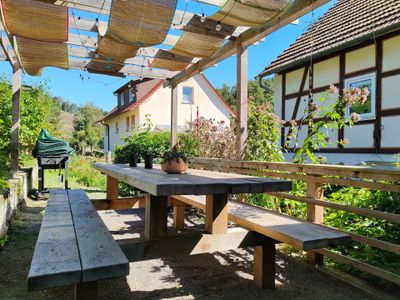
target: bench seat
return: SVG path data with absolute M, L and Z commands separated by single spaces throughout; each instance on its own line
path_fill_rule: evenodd
M 129 274 L 129 263 L 98 214 L 86 194 L 83 190 L 51 190 L 33 256 L 27 282 L 29 291 L 45 289 L 55 287 L 71 285 L 78 285 L 104 279 L 125 276 Z
M 245 229 L 257 232 L 265 236 L 275 240 L 289 245 L 301 250 L 310 250 L 349 244 L 351 241 L 351 237 L 349 234 L 297 219 L 292 217 L 277 213 L 258 207 L 235 201 L 229 201 L 228 206 L 228 219 Z M 205 211 L 206 201 L 206 196 L 191 195 L 187 196 L 176 195 L 172 198 L 179 201 Z

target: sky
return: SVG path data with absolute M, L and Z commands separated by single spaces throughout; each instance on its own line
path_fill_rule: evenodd
M 51 95 L 61 97 L 79 105 L 89 102 L 93 102 L 104 110 L 109 112 L 116 104 L 116 98 L 112 92 L 134 77 L 127 77 L 123 78 L 91 74 L 84 71 L 74 70 L 63 70 L 50 67 L 44 69 L 41 77 L 33 77 L 25 74 L 22 79 L 25 84 L 33 84 L 45 79 L 49 81 L 49 87 Z M 310 13 L 300 18 L 298 26 L 290 24 L 267 36 L 264 41 L 255 46 L 249 47 L 249 79 L 253 79 L 269 64 L 281 53 L 293 43 L 307 28 L 310 24 L 314 22 L 330 8 L 337 1 L 330 1 L 330 2 Z M 232 56 L 203 72 L 215 87 L 220 87 L 225 83 L 231 86 L 236 84 L 236 57 Z M 202 4 L 194 0 L 178 0 L 178 9 L 193 12 L 201 15 L 203 13 L 207 16 L 217 11 L 218 8 Z M 0 74 L 10 78 L 11 72 L 11 68 L 8 62 L 0 62 Z M 170 33 L 175 34 L 181 34 L 177 31 L 171 29 Z M 75 11 L 77 15 L 85 16 L 85 14 Z

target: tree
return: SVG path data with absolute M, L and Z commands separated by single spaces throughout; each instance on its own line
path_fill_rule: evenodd
M 268 90 L 266 91 L 260 86 L 258 80 L 248 80 L 248 100 L 257 105 L 261 105 L 268 102 L 272 104 L 273 102 L 273 79 L 263 79 L 263 85 L 267 86 Z M 227 84 L 225 82 L 221 88 L 216 88 L 217 92 L 221 95 L 234 110 L 236 109 L 236 87 L 234 86 L 231 87 Z
M 57 112 L 57 105 L 49 94 L 45 81 L 33 86 L 32 90 L 22 90 L 20 101 L 20 132 L 19 137 L 21 157 L 23 159 L 25 155 L 29 155 L 35 144 L 39 133 L 42 128 L 45 128 L 54 135 L 59 127 L 59 115 Z M 0 77 L 0 160 L 9 160 L 11 133 L 11 100 L 12 92 L 10 82 L 4 77 Z
M 83 106 L 78 108 L 74 120 L 74 130 L 72 143 L 84 154 L 85 149 L 87 145 L 91 148 L 101 147 L 103 138 L 103 126 L 96 122 L 100 117 L 104 115 L 104 112 L 93 103 L 88 103 Z

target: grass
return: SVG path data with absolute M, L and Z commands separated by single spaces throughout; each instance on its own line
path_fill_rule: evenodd
M 75 177 L 69 176 L 68 180 L 69 180 L 68 184 L 70 189 L 81 189 L 85 190 L 88 194 L 90 199 L 105 199 L 106 195 L 106 191 L 104 189 L 100 189 L 95 187 L 88 187 L 78 182 L 77 181 Z M 59 171 L 57 170 L 45 170 L 45 188 L 58 188 L 63 189 L 64 187 L 64 182 L 62 183 L 58 182 L 58 177 Z M 35 184 L 37 185 L 37 181 Z

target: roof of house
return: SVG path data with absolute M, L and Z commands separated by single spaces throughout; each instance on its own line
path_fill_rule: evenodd
M 264 76 L 291 68 L 309 61 L 311 57 L 318 58 L 323 56 L 360 43 L 386 33 L 400 28 L 400 0 L 337 0 L 339 1 L 321 17 L 288 48 L 260 74 L 260 76 Z
M 128 111 L 131 111 L 138 107 L 149 99 L 158 89 L 162 87 L 165 80 L 155 79 L 148 79 L 146 78 L 142 80 L 131 81 L 122 86 L 113 93 L 117 93 L 128 87 L 129 84 L 136 84 L 137 89 L 136 94 L 137 100 L 129 105 L 128 105 L 118 110 L 118 106 L 114 107 L 113 109 L 97 122 L 108 120 Z M 220 94 L 216 90 L 206 77 L 200 72 L 200 75 L 222 103 L 229 111 L 232 116 L 236 116 L 235 112 L 232 108 Z

